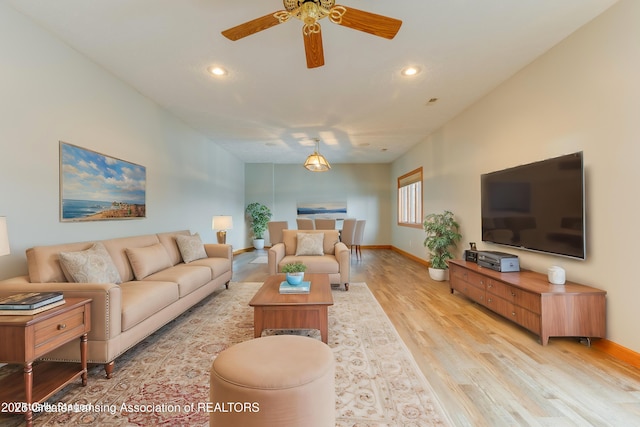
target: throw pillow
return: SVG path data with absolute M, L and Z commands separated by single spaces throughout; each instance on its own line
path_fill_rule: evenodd
M 88 249 L 84 251 L 72 252 L 60 252 L 59 257 L 62 269 L 65 276 L 69 282 L 82 283 L 112 283 L 117 284 L 121 283 L 121 278 L 117 269 L 107 250 L 102 243 L 98 242 Z
M 172 266 L 169 256 L 163 245 L 159 243 L 149 246 L 137 248 L 127 248 L 125 251 L 130 262 L 134 275 L 137 280 L 141 280 L 150 275 L 159 271 L 163 270 Z
M 305 255 L 324 255 L 323 249 L 324 233 L 297 233 L 297 239 L 296 256 Z
M 204 245 L 198 233 L 190 236 L 182 235 L 177 235 L 176 238 L 177 243 L 184 262 L 187 263 L 203 258 L 207 258 L 206 250 L 204 249 Z

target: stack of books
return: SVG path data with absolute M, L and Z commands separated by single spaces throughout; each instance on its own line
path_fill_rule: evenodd
M 282 294 L 308 294 L 310 291 L 310 287 L 311 281 L 303 281 L 298 285 L 290 285 L 286 280 L 280 283 L 279 292 Z
M 6 297 L 0 297 L 0 315 L 33 315 L 50 309 L 65 303 L 62 292 L 31 292 L 29 293 L 22 293 L 16 294 Z

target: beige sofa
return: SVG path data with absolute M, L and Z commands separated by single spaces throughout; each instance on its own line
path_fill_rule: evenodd
M 111 378 L 114 367 L 114 360 L 124 352 L 204 298 L 223 286 L 227 287 L 232 275 L 232 250 L 230 245 L 218 244 L 203 244 L 197 236 L 191 236 L 189 230 L 111 239 L 98 242 L 86 242 L 34 247 L 27 250 L 28 275 L 0 281 L 0 292 L 49 291 L 62 291 L 66 297 L 87 297 L 93 299 L 91 306 L 91 331 L 88 336 L 88 362 L 105 364 L 106 377 Z M 96 274 L 89 275 L 93 283 L 70 282 L 67 275 L 76 274 L 71 280 L 79 278 L 74 268 L 82 262 L 71 264 L 66 260 L 87 259 L 100 268 L 107 264 L 107 271 L 120 277 L 112 283 L 104 283 L 103 277 L 95 280 Z M 72 342 L 48 354 L 46 359 L 60 361 L 80 361 L 79 346 Z M 185 263 L 182 256 L 186 249 L 189 263 Z M 95 258 L 86 257 L 87 252 Z
M 344 285 L 347 291 L 349 287 L 350 269 L 350 252 L 346 245 L 339 241 L 339 230 L 302 230 L 288 229 L 283 231 L 283 242 L 273 245 L 268 252 L 268 266 L 270 275 L 280 273 L 285 264 L 299 261 L 307 266 L 306 273 L 329 273 L 330 284 Z M 298 234 L 323 235 L 317 238 L 322 242 L 320 246 L 309 250 L 301 251 L 298 241 Z

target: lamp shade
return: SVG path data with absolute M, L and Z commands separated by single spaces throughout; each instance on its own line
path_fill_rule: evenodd
M 314 154 L 309 155 L 304 164 L 304 167 L 308 170 L 314 172 L 320 172 L 327 171 L 331 168 L 328 162 L 323 155 L 322 155 L 317 152 L 312 153 Z
M 329 163 L 324 156 L 320 154 L 319 147 L 319 139 L 315 139 L 316 145 L 316 150 L 312 154 L 308 156 L 303 166 L 308 170 L 314 172 L 322 172 L 327 171 L 332 168 Z
M 2 256 L 10 254 L 10 251 L 8 235 L 6 217 L 0 217 L 0 256 Z
M 212 229 L 215 230 L 229 230 L 233 228 L 233 225 L 232 216 L 214 216 L 212 220 Z

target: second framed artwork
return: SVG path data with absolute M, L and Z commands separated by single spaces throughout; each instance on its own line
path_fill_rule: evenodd
M 65 222 L 108 220 L 138 219 L 146 217 L 146 167 L 60 141 L 60 221 Z

